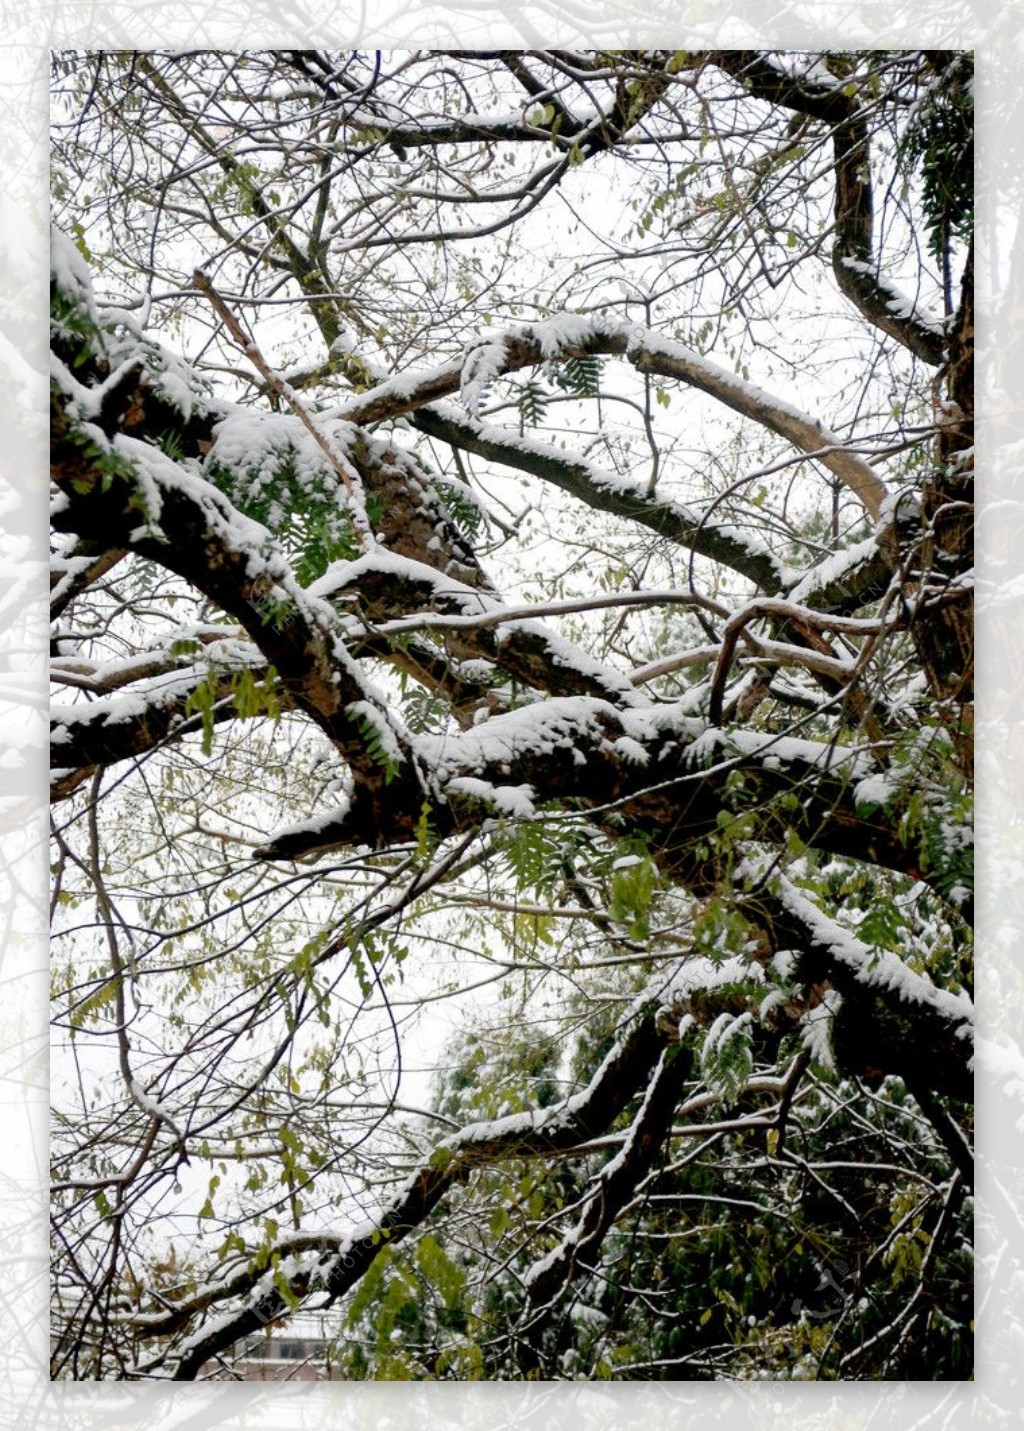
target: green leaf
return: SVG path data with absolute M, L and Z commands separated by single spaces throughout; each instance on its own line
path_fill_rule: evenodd
M 536 381 L 530 380 L 518 386 L 517 405 L 520 416 L 520 429 L 537 426 L 544 419 L 551 396 Z
M 215 721 L 214 710 L 217 700 L 219 684 L 219 678 L 212 665 L 203 681 L 189 694 L 185 706 L 186 715 L 200 714 L 202 724 L 202 754 L 207 757 L 211 754 Z
M 222 1179 L 217 1175 L 212 1175 L 209 1181 L 207 1197 L 202 1207 L 197 1215 L 199 1219 L 211 1218 L 215 1216 L 213 1197 Z
M 556 382 L 565 389 L 583 398 L 597 398 L 600 394 L 600 382 L 603 370 L 603 360 L 596 354 L 569 357 L 553 375 Z
M 118 988 L 118 981 L 115 977 L 105 982 L 82 1002 L 73 1009 L 71 1015 L 71 1025 L 73 1029 L 80 1029 L 97 1013 L 104 1007 L 115 999 Z
M 297 1312 L 301 1304 L 301 1299 L 293 1289 L 284 1273 L 278 1268 L 274 1270 L 273 1280 L 275 1287 L 291 1312 Z
M 393 1255 L 390 1246 L 384 1245 L 375 1257 L 359 1283 L 356 1291 L 348 1307 L 345 1317 L 347 1324 L 352 1328 L 356 1327 L 370 1306 L 379 1296 L 388 1266 Z
M 618 923 L 626 926 L 632 938 L 645 939 L 650 931 L 650 911 L 652 900 L 659 884 L 659 876 L 657 867 L 644 848 L 635 849 L 632 842 L 622 841 L 622 852 L 613 864 L 610 882 L 608 907 L 611 917 Z
M 428 799 L 423 800 L 416 828 L 416 840 L 417 852 L 421 859 L 425 859 L 437 843 L 437 837 L 431 825 L 430 817 L 432 808 Z
M 440 1293 L 447 1308 L 453 1310 L 461 1305 L 466 1281 L 465 1273 L 449 1259 L 440 1244 L 432 1234 L 428 1233 L 419 1239 L 416 1250 L 416 1261 L 419 1268 Z
M 363 739 L 367 751 L 373 761 L 384 769 L 384 783 L 388 785 L 398 772 L 399 766 L 393 755 L 386 749 L 381 730 L 377 723 L 378 719 L 383 725 L 384 717 L 375 711 L 372 715 L 364 710 L 349 710 L 350 718 L 357 727 Z

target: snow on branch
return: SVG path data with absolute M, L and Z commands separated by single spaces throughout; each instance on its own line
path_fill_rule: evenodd
M 54 518 L 56 527 L 86 539 L 131 549 L 179 575 L 237 620 L 281 678 L 286 698 L 313 718 L 374 791 L 385 777 L 377 752 L 367 745 L 363 724 L 350 713 L 355 706 L 375 708 L 390 739 L 406 752 L 408 741 L 398 720 L 361 671 L 346 644 L 346 625 L 330 603 L 311 595 L 297 580 L 282 547 L 265 527 L 242 514 L 221 491 L 156 446 L 116 431 L 111 438 L 93 424 L 77 419 L 60 388 L 53 389 L 51 472 L 66 500 Z
M 437 792 L 429 811 L 430 830 L 439 838 L 490 825 L 503 802 L 502 790 L 530 787 L 539 802 L 571 801 L 576 810 L 617 837 L 625 825 L 649 839 L 652 857 L 674 877 L 692 877 L 701 844 L 718 826 L 727 787 L 733 810 L 749 810 L 763 825 L 763 837 L 774 840 L 783 835 L 780 819 L 810 846 L 883 865 L 918 877 L 923 859 L 917 838 L 907 838 L 897 815 L 865 814 L 858 808 L 858 784 L 879 770 L 869 755 L 852 748 L 753 731 L 712 728 L 685 703 L 621 709 L 595 697 L 551 698 L 491 717 L 463 731 L 413 738 L 416 760 L 432 772 Z M 346 845 L 386 843 L 415 827 L 423 796 L 403 808 L 401 791 L 395 790 L 369 830 L 363 812 L 346 806 L 276 832 L 255 854 L 267 860 L 293 859 Z M 773 804 L 778 796 L 788 796 L 784 818 Z
M 692 1056 L 686 1046 L 676 1043 L 665 1049 L 647 1084 L 642 1103 L 620 1149 L 600 1171 L 587 1192 L 584 1211 L 559 1244 L 527 1270 L 525 1280 L 528 1296 L 517 1330 L 519 1336 L 535 1335 L 560 1292 L 585 1271 L 598 1254 L 605 1235 L 649 1168 L 660 1155 L 663 1144 L 669 1133 L 686 1078 L 692 1068 Z
M 584 315 L 573 314 L 514 328 L 472 344 L 462 359 L 418 374 L 403 374 L 342 405 L 336 415 L 357 423 L 373 423 L 400 416 L 462 390 L 469 417 L 476 417 L 483 387 L 497 377 L 527 367 L 600 353 L 624 357 L 639 371 L 669 378 L 699 389 L 745 417 L 778 434 L 837 476 L 858 498 L 876 519 L 888 490 L 871 466 L 812 416 L 655 330 L 602 314 Z
M 759 535 L 709 514 L 647 492 L 640 483 L 624 479 L 582 458 L 567 456 L 549 444 L 512 433 L 496 425 L 468 417 L 450 404 L 439 403 L 418 409 L 412 420 L 416 428 L 457 448 L 531 474 L 561 488 L 589 506 L 637 523 L 710 559 L 728 565 L 766 592 L 775 592 L 784 586 L 787 570 Z
M 754 891 L 744 905 L 765 930 L 777 952 L 803 950 L 799 968 L 800 980 L 814 984 L 828 982 L 843 996 L 833 1040 L 843 1036 L 846 1066 L 864 1074 L 895 1073 L 902 1077 L 913 1093 L 920 1089 L 923 1097 L 936 1091 L 969 1102 L 973 1092 L 974 1008 L 968 991 L 940 988 L 891 949 L 868 944 L 823 911 L 787 877 L 771 869 L 767 861 L 750 858 L 739 873 L 754 881 Z
M 496 596 L 461 582 L 421 562 L 379 549 L 356 561 L 335 563 L 309 590 L 314 596 L 349 602 L 354 610 L 351 625 L 354 634 L 361 622 L 376 639 L 394 638 L 396 660 L 411 632 L 434 628 L 448 632 L 448 648 L 461 659 L 484 659 L 536 689 L 558 695 L 591 694 L 624 705 L 641 704 L 630 682 L 614 669 L 533 619 L 534 607 L 507 609 Z M 537 609 L 540 616 L 553 613 L 550 604 Z

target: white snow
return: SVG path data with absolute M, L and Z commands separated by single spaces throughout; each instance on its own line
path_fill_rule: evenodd
M 73 241 L 59 230 L 52 227 L 50 237 L 50 276 L 57 289 L 67 297 L 84 307 L 87 313 L 95 320 L 96 315 L 92 289 L 92 281 L 89 266 Z
M 504 370 L 506 362 L 506 351 L 504 339 L 485 341 L 469 348 L 464 356 L 461 374 L 460 397 L 467 412 L 474 416 L 478 413 L 489 386 Z
M 512 785 L 497 785 L 470 777 L 458 777 L 449 782 L 447 788 L 448 792 L 465 794 L 491 807 L 501 815 L 516 818 L 528 818 L 535 813 L 533 788 L 528 784 Z
M 898 785 L 889 774 L 878 772 L 859 781 L 854 792 L 854 797 L 857 808 L 883 806 L 897 793 Z
M 876 558 L 878 550 L 875 535 L 818 560 L 805 574 L 794 574 L 797 578 L 786 593 L 791 601 L 813 607 L 815 595 Z

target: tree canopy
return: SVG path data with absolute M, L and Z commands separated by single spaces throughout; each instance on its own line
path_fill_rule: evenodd
M 540 51 L 64 53 L 54 55 L 52 260 L 53 1376 L 70 1379 L 231 1377 L 265 1329 L 320 1320 L 335 1373 L 351 1379 L 963 1378 L 971 1372 L 973 183 L 972 61 L 963 52 Z

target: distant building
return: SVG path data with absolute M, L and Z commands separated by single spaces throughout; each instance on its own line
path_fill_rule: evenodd
M 330 1362 L 329 1343 L 322 1334 L 274 1336 L 273 1332 L 249 1338 L 243 1349 L 214 1379 L 241 1379 L 247 1381 L 324 1381 L 338 1379 Z

